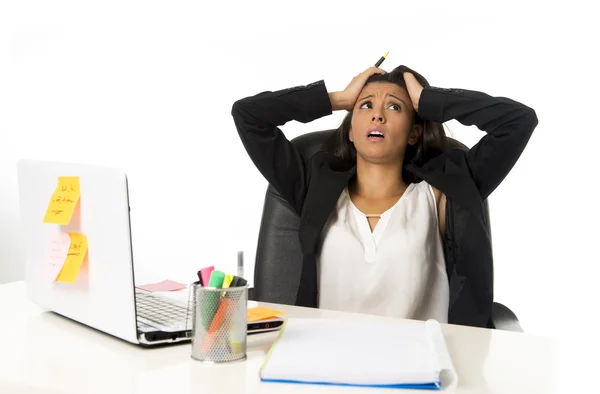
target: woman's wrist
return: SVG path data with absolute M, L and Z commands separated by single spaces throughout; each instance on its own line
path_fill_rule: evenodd
M 350 103 L 346 95 L 342 92 L 329 92 L 329 97 L 333 111 L 342 110 L 348 110 L 352 108 L 353 103 Z

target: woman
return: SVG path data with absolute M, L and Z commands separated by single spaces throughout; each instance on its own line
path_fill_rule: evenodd
M 296 296 L 299 305 L 425 320 L 431 318 L 441 321 L 489 328 L 493 298 L 493 269 L 490 239 L 486 229 L 483 202 L 506 176 L 522 152 L 537 124 L 536 114 L 531 108 L 506 98 L 498 98 L 474 91 L 431 87 L 422 76 L 403 65 L 389 73 L 373 67 L 356 76 L 342 92 L 328 92 L 323 81 L 274 92 L 265 92 L 237 101 L 233 106 L 232 115 L 244 146 L 258 169 L 300 216 L 299 233 L 303 256 L 303 265 Z M 337 110 L 349 111 L 333 139 L 311 158 L 302 158 L 278 127 L 291 120 L 307 123 Z M 482 129 L 488 134 L 470 150 L 450 149 L 440 124 L 451 119 Z

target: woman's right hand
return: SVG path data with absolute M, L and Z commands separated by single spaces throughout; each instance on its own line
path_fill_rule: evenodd
M 383 74 L 386 72 L 379 68 L 373 66 L 357 75 L 356 75 L 344 90 L 340 92 L 333 92 L 329 94 L 333 110 L 348 110 L 352 109 L 358 98 L 358 96 L 362 90 L 368 78 L 375 74 Z

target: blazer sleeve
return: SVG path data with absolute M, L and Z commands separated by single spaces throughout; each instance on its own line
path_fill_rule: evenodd
M 311 84 L 277 91 L 266 91 L 253 96 L 238 100 L 233 104 L 231 113 L 240 138 L 249 156 L 257 168 L 267 180 L 296 211 L 300 215 L 308 184 L 308 173 L 305 161 L 293 145 L 286 137 L 279 127 L 292 120 L 304 123 L 309 122 L 332 113 L 332 106 L 323 80 Z
M 487 134 L 466 153 L 467 166 L 483 200 L 487 198 L 505 178 L 513 167 L 525 148 L 538 122 L 535 111 L 527 106 L 513 100 L 502 97 L 493 97 L 481 92 L 458 89 L 446 89 L 433 87 L 423 89 L 419 102 L 419 114 L 422 118 L 441 123 L 454 119 L 465 125 L 474 125 Z

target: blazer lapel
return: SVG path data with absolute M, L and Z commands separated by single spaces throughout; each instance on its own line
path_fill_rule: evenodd
M 326 163 L 321 167 L 321 171 L 315 171 L 305 198 L 299 225 L 299 239 L 301 248 L 303 252 L 303 260 L 300 275 L 297 276 L 298 280 L 297 295 L 296 299 L 298 305 L 318 307 L 317 267 L 315 254 L 319 241 L 321 231 L 334 208 L 342 191 L 355 172 L 354 168 L 347 171 L 335 171 Z
M 314 178 L 311 183 L 305 199 L 299 228 L 304 251 L 313 254 L 321 231 L 334 208 L 344 188 L 355 173 L 355 166 L 346 171 L 334 171 L 328 163 L 324 163 L 322 170 L 316 173 Z

